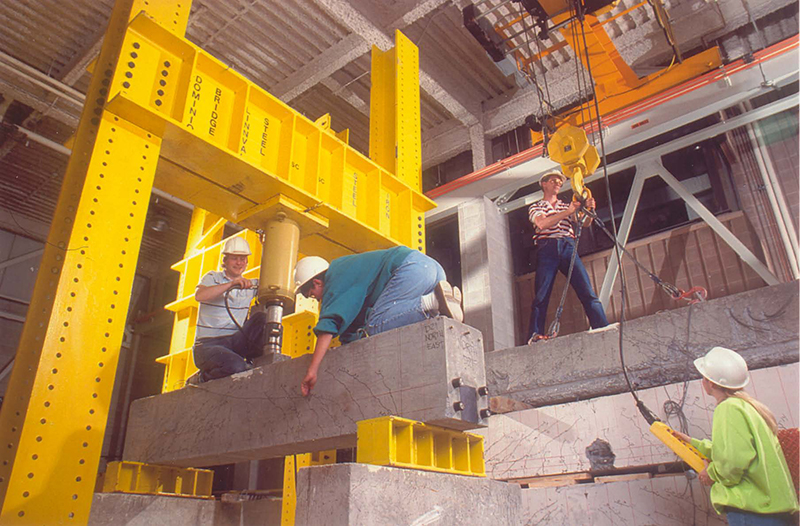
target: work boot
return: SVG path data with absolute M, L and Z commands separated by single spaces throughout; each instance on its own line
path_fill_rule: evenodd
M 440 281 L 436 286 L 434 290 L 439 306 L 439 312 L 440 314 L 451 318 L 459 322 L 463 322 L 463 318 L 462 297 L 461 292 L 457 287 L 453 287 L 446 281 Z

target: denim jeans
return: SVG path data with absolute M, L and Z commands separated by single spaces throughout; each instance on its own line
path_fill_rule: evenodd
M 256 312 L 243 325 L 242 330 L 231 335 L 204 339 L 195 343 L 193 351 L 195 365 L 200 369 L 202 382 L 224 377 L 244 371 L 250 368 L 247 359 L 259 356 L 262 351 L 262 342 L 265 325 L 266 314 L 262 312 Z
M 446 279 L 445 272 L 439 263 L 433 259 L 417 251 L 413 251 L 394 272 L 367 317 L 365 329 L 367 335 L 373 335 L 393 329 L 422 321 L 433 316 L 423 310 L 421 300 L 422 296 L 433 292 L 438 282 Z
M 788 526 L 792 524 L 791 517 L 789 513 L 777 514 L 761 514 L 730 508 L 726 508 L 726 518 L 730 526 Z
M 554 285 L 556 274 L 559 271 L 566 276 L 575 246 L 575 241 L 571 238 L 552 238 L 541 240 L 537 243 L 538 249 L 537 253 L 538 259 L 535 277 L 535 297 L 532 303 L 529 330 L 529 337 L 536 333 L 542 335 L 547 334 L 546 315 L 551 294 Z M 576 258 L 570 282 L 582 305 L 592 328 L 598 328 L 607 326 L 608 322 L 601 303 L 593 289 L 588 275 L 579 257 Z

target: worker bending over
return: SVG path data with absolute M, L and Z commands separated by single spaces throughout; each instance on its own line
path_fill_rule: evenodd
M 192 384 L 228 376 L 252 368 L 247 359 L 259 356 L 262 351 L 261 342 L 265 325 L 265 312 L 259 312 L 247 318 L 250 305 L 257 293 L 258 280 L 251 280 L 243 277 L 251 251 L 247 241 L 239 237 L 228 239 L 223 248 L 222 271 L 211 271 L 203 276 L 195 291 L 195 298 L 199 304 L 195 343 L 193 349 L 194 363 L 201 370 L 186 381 Z M 228 299 L 226 308 L 225 297 L 227 293 Z
M 539 180 L 544 195 L 542 199 L 529 206 L 529 218 L 534 227 L 534 241 L 537 248 L 537 263 L 535 277 L 535 295 L 531 308 L 528 345 L 531 345 L 548 334 L 545 324 L 549 301 L 557 271 L 567 275 L 573 252 L 577 250 L 575 234 L 572 223 L 581 204 L 573 200 L 568 204 L 558 199 L 558 194 L 566 178 L 559 171 L 551 171 L 543 175 Z M 608 322 L 602 305 L 594 291 L 584 266 L 576 254 L 570 282 L 581 303 L 593 329 L 607 326 Z M 593 197 L 586 200 L 586 208 L 595 208 L 595 203 Z M 591 219 L 587 217 L 585 225 L 590 223 Z
M 307 397 L 317 381 L 317 372 L 333 338 L 339 336 L 341 342 L 345 343 L 424 320 L 440 314 L 462 321 L 461 292 L 447 283 L 444 270 L 438 262 L 420 252 L 403 246 L 342 257 L 329 263 L 321 257 L 312 256 L 303 258 L 296 264 L 295 275 L 296 292 L 320 301 L 319 321 L 313 330 L 317 337 L 313 357 L 301 386 L 302 394 Z
M 743 391 L 749 380 L 746 362 L 737 352 L 721 347 L 714 347 L 704 356 L 694 361 L 694 365 L 703 377 L 702 386 L 705 392 L 716 400 L 717 405 L 714 411 L 711 440 L 697 440 L 674 430 L 675 435 L 697 448 L 702 454 L 711 459 L 699 476 L 700 482 L 711 487 L 710 500 L 718 514 L 725 514 L 730 526 L 748 525 L 759 526 L 797 524 L 790 515 L 798 511 L 798 502 L 793 481 L 777 436 L 778 427 L 775 417 L 768 408 Z

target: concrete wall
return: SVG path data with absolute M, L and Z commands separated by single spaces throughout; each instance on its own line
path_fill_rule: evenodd
M 743 354 L 751 369 L 798 362 L 798 282 L 771 286 L 641 318 L 624 323 L 624 356 L 631 380 L 639 388 L 668 384 L 699 376 L 690 362 L 715 345 L 727 346 Z M 627 389 L 621 370 L 619 352 L 619 327 L 611 327 L 603 331 L 573 334 L 525 346 L 486 353 L 487 380 L 491 394 L 508 397 L 536 406 L 555 404 L 619 393 Z
M 688 479 L 680 474 L 649 479 L 543 488 L 522 489 L 523 523 L 527 525 L 552 526 L 587 524 L 594 526 L 689 526 L 723 526 L 727 524 L 724 518 L 716 514 L 709 502 L 708 489 L 700 484 L 696 478 Z
M 481 197 L 460 204 L 458 210 L 459 237 L 461 256 L 461 267 L 465 314 L 465 323 L 480 330 L 484 336 L 486 351 L 514 346 L 515 322 L 514 273 L 507 217 L 499 212 L 493 202 L 486 198 Z
M 672 462 L 678 458 L 650 432 L 648 424 L 639 413 L 629 393 L 571 403 L 538 408 L 489 417 L 489 429 L 476 431 L 485 436 L 485 452 L 487 473 L 491 478 L 508 479 L 588 471 L 592 468 L 585 449 L 598 438 L 607 441 L 616 457 L 614 467 L 621 468 Z M 794 364 L 756 370 L 751 372 L 751 383 L 745 390 L 767 405 L 775 414 L 780 426 L 787 428 L 797 427 L 800 422 L 798 411 L 798 394 L 800 387 L 800 365 Z M 698 438 L 710 438 L 714 400 L 703 392 L 699 379 L 687 383 L 683 411 L 688 421 L 688 434 Z M 664 412 L 664 404 L 669 400 L 680 402 L 684 394 L 684 384 L 679 383 L 638 391 L 639 398 L 662 419 L 677 428 L 680 424 L 674 416 L 671 421 Z

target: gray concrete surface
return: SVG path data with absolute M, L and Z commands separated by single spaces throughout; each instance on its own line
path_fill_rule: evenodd
M 511 526 L 521 524 L 521 491 L 519 486 L 482 478 L 359 464 L 334 464 L 300 469 L 298 473 L 297 484 L 298 500 L 296 526 L 385 525 L 507 525 Z
M 133 526 L 176 525 L 213 526 L 235 526 L 239 523 L 229 519 L 223 512 L 218 501 L 212 500 L 162 496 L 116 493 L 98 493 L 94 495 L 88 526 Z M 229 518 L 234 519 L 239 514 L 231 513 Z
M 485 424 L 479 417 L 480 409 L 488 407 L 488 398 L 475 396 L 475 388 L 485 385 L 484 355 L 481 334 L 475 329 L 446 318 L 438 317 L 329 350 L 319 372 L 317 385 L 309 398 L 300 394 L 300 384 L 311 358 L 307 356 L 258 368 L 230 377 L 135 401 L 131 407 L 123 459 L 148 463 L 200 467 L 323 450 L 355 446 L 356 423 L 361 420 L 392 415 L 457 429 L 472 429 Z M 469 398 L 451 384 L 454 378 L 461 378 L 464 385 L 472 388 L 472 410 L 456 411 L 453 404 L 463 400 L 470 410 Z
M 281 501 L 278 497 L 239 502 L 222 502 L 212 499 L 202 499 L 178 497 L 116 493 L 95 493 L 93 501 L 88 526 L 159 526 L 163 525 L 178 526 L 253 526 L 257 525 L 270 526 L 279 526 L 281 519 Z
M 624 324 L 623 335 L 625 360 L 631 381 L 638 388 L 663 385 L 699 377 L 690 362 L 715 345 L 725 346 L 742 353 L 751 369 L 798 362 L 798 282 L 770 286 L 636 319 Z M 600 332 L 587 332 L 569 335 L 534 344 L 486 353 L 487 380 L 491 394 L 507 397 L 538 407 L 620 393 L 627 389 L 620 365 L 619 348 L 619 327 L 612 327 Z

